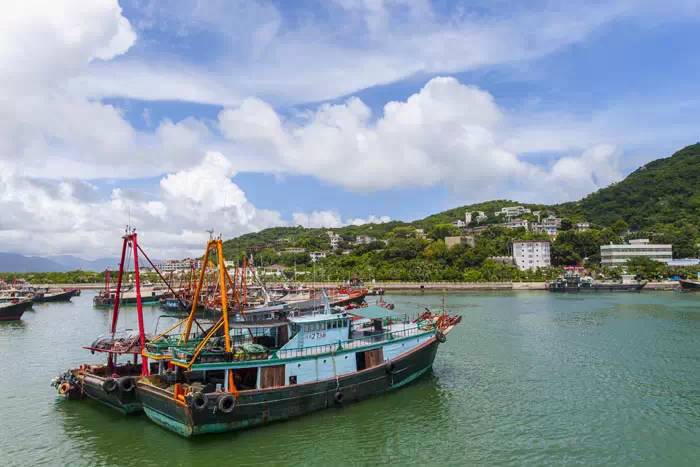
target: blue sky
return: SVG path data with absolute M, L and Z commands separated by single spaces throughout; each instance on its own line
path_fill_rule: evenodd
M 126 214 L 151 234 L 160 254 L 177 256 L 194 250 L 209 225 L 227 237 L 274 225 L 336 226 L 353 222 L 415 219 L 458 205 L 498 198 L 551 203 L 575 199 L 618 180 L 644 163 L 698 141 L 700 10 L 698 1 L 649 1 L 569 2 L 337 0 L 323 2 L 100 0 L 66 10 L 59 1 L 10 13 L 1 38 L 4 43 L 27 43 L 24 56 L 0 50 L 2 94 L 13 111 L 2 133 L 0 203 L 18 214 L 0 224 L 0 238 L 11 250 L 28 253 L 101 255 L 101 238 L 123 223 Z M 27 247 L 20 239 L 44 234 L 25 227 L 53 220 L 54 240 Z

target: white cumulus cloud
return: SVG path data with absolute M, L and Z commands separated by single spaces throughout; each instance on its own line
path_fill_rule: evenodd
M 369 108 L 357 97 L 340 104 L 323 104 L 303 121 L 285 120 L 268 104 L 258 99 L 248 99 L 238 107 L 226 109 L 219 114 L 219 123 L 223 134 L 244 151 L 268 160 L 271 165 L 288 172 L 311 175 L 330 183 L 358 191 L 372 191 L 409 186 L 429 186 L 442 183 L 474 200 L 518 194 L 520 198 L 541 201 L 577 197 L 621 177 L 615 162 L 616 150 L 606 145 L 577 156 L 566 157 L 550 169 L 527 162 L 506 147 L 510 130 L 503 112 L 489 93 L 473 86 L 464 85 L 452 77 L 439 77 L 431 80 L 418 92 L 401 102 L 389 102 L 384 106 L 383 114 L 375 118 Z M 573 165 L 578 173 L 575 183 L 571 179 Z

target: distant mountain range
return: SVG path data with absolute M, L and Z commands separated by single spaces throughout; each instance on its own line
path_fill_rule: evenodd
M 44 257 L 34 256 L 25 256 L 20 254 L 0 252 L 0 272 L 61 272 L 74 270 L 97 271 L 102 271 L 107 268 L 116 269 L 119 261 L 115 258 L 100 258 L 93 260 L 88 260 L 78 257 L 70 255 L 61 255 Z

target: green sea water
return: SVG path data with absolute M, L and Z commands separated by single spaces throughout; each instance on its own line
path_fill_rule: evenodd
M 108 328 L 109 311 L 92 309 L 90 292 L 74 298 L 72 303 L 35 305 L 20 322 L 0 323 L 0 465 L 142 465 L 380 465 L 700 465 L 700 295 L 665 292 L 647 292 L 639 294 L 563 295 L 541 292 L 448 294 L 446 306 L 464 317 L 462 323 L 439 349 L 432 373 L 399 391 L 339 409 L 333 409 L 265 427 L 235 433 L 184 439 L 150 423 L 143 415 L 125 416 L 91 401 L 61 401 L 48 381 L 64 369 L 101 359 L 80 348 Z M 441 304 L 440 294 L 388 295 L 386 300 L 416 311 Z M 160 313 L 155 307 L 146 309 L 146 323 L 153 327 Z M 134 310 L 124 312 L 130 325 L 135 326 Z

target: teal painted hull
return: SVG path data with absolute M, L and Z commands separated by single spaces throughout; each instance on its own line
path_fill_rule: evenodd
M 395 390 L 412 383 L 431 370 L 439 342 L 432 339 L 402 358 L 393 361 L 391 368 L 384 364 L 335 379 L 263 390 L 241 392 L 233 412 L 226 414 L 216 409 L 216 393 L 210 393 L 206 409 L 196 410 L 188 405 L 175 402 L 169 392 L 140 381 L 137 388 L 144 412 L 153 422 L 184 437 L 212 433 L 219 433 L 244 429 L 284 420 L 324 409 L 346 405 Z M 339 392 L 343 395 L 341 401 L 336 400 Z

